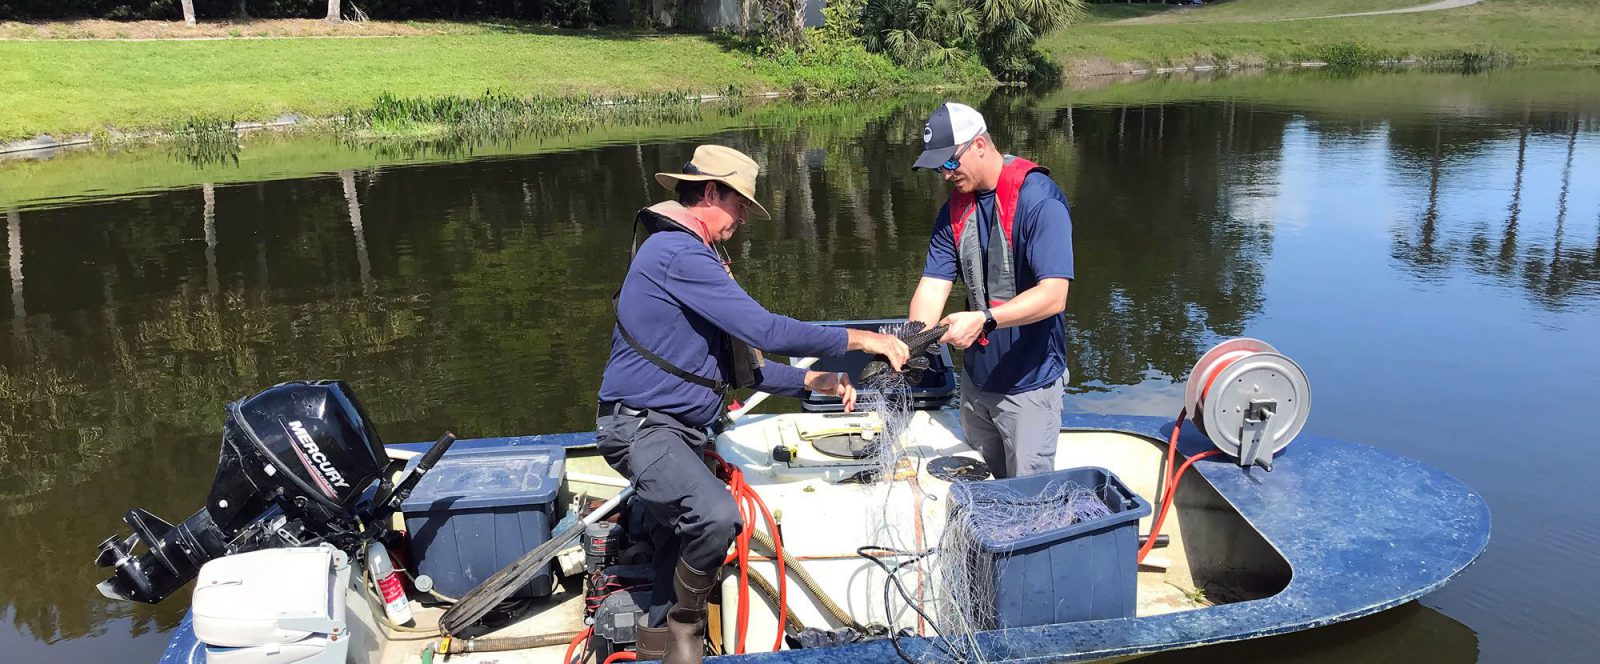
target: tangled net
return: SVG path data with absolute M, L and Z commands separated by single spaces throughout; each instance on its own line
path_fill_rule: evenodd
M 1103 518 L 1113 514 L 1097 490 L 1071 482 L 1051 482 L 1037 495 L 1026 495 L 998 484 L 984 483 L 976 488 L 972 483 L 953 484 L 949 498 L 953 507 L 939 544 L 936 569 L 939 614 L 944 637 L 955 647 L 961 661 L 986 661 L 973 638 L 978 632 L 999 628 L 994 581 L 1007 563 L 1000 557 L 1025 538 L 1063 529 L 1079 522 Z
M 863 396 L 859 405 L 864 412 L 877 413 L 883 424 L 882 433 L 874 440 L 874 447 L 878 479 L 892 480 L 906 456 L 901 440 L 910 421 L 912 413 L 910 389 L 911 379 L 907 372 L 896 372 L 882 369 L 876 370 L 870 365 L 862 374 Z M 922 323 L 910 322 L 880 326 L 879 333 L 903 337 L 912 335 L 922 329 Z

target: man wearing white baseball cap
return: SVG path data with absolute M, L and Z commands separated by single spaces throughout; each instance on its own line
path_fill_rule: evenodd
M 961 390 L 961 419 L 967 442 L 981 452 L 997 479 L 1053 471 L 1065 383 L 1067 379 L 1064 310 L 1074 271 L 1071 222 L 1065 196 L 1044 168 L 1026 159 L 1005 155 L 995 146 L 981 113 L 963 104 L 948 101 L 933 112 L 923 130 L 924 149 L 912 168 L 937 170 L 952 189 L 935 222 L 923 274 L 910 305 L 910 318 L 931 325 L 937 322 L 949 328 L 942 341 L 965 350 Z M 967 310 L 944 315 L 943 309 L 958 274 L 967 289 Z

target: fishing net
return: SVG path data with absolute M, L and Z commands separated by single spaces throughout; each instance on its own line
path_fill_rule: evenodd
M 883 423 L 882 431 L 875 440 L 874 458 L 877 462 L 877 478 L 892 481 L 907 460 L 901 440 L 909 424 L 913 412 L 910 388 L 915 377 L 911 372 L 893 372 L 883 360 L 875 359 L 862 371 L 862 395 L 859 406 L 862 411 L 877 414 Z M 915 336 L 922 332 L 923 324 L 918 321 L 880 326 L 878 332 L 905 338 Z M 926 363 L 926 355 L 918 352 L 917 357 Z
M 905 661 L 954 662 L 988 662 L 976 634 L 999 627 L 994 581 L 1006 563 L 1003 556 L 1016 543 L 1028 537 L 1062 529 L 1082 521 L 1103 518 L 1112 514 L 1096 488 L 1062 481 L 1048 483 L 1041 492 L 1025 494 L 994 482 L 954 482 L 947 499 L 953 508 L 936 545 L 927 549 L 923 543 L 888 541 L 876 554 L 894 554 L 893 562 L 877 562 L 887 575 L 884 588 L 885 616 L 892 622 L 910 609 L 921 614 L 940 637 L 930 644 L 904 647 L 896 640 L 895 649 Z M 910 371 L 896 372 L 872 366 L 862 373 L 861 411 L 877 413 L 884 425 L 872 449 L 884 497 L 882 509 L 885 536 L 894 531 L 888 524 L 911 517 L 894 508 L 895 479 L 918 471 L 906 452 L 906 432 L 913 412 L 910 388 L 916 379 L 914 365 L 907 364 Z M 914 322 L 881 327 L 880 332 L 918 341 L 931 331 Z M 904 606 L 891 606 L 890 585 L 896 586 Z M 919 490 L 913 509 L 923 510 L 929 506 Z M 925 587 L 912 579 L 929 579 Z M 908 585 L 922 586 L 913 594 Z

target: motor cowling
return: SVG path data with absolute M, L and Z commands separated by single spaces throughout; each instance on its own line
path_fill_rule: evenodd
M 110 537 L 100 545 L 96 565 L 115 568 L 115 574 L 97 586 L 106 597 L 156 603 L 192 580 L 205 562 L 222 556 L 264 548 L 305 545 L 326 542 L 351 554 L 360 546 L 359 508 L 373 482 L 379 481 L 389 463 L 379 437 L 354 394 L 343 381 L 287 382 L 228 405 L 217 471 L 205 506 L 176 527 L 142 509 L 134 508 L 123 517 L 134 533 L 126 538 Z
M 244 476 L 256 489 L 283 490 L 282 496 L 294 504 L 300 497 L 342 515 L 353 514 L 357 501 L 388 464 L 381 440 L 348 387 L 341 381 L 314 381 L 281 384 L 228 406 L 223 441 L 223 456 L 235 455 L 243 461 Z M 241 491 L 220 472 L 213 484 L 211 506 Z

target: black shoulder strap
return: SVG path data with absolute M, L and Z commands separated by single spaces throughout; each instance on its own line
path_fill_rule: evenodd
M 728 384 L 722 381 L 712 379 L 683 369 L 671 363 L 643 346 L 628 332 L 621 322 L 619 309 L 620 289 L 613 295 L 613 305 L 617 328 L 624 341 L 636 352 L 653 364 L 664 371 L 684 381 L 711 389 L 720 395 L 726 392 L 728 388 Z

